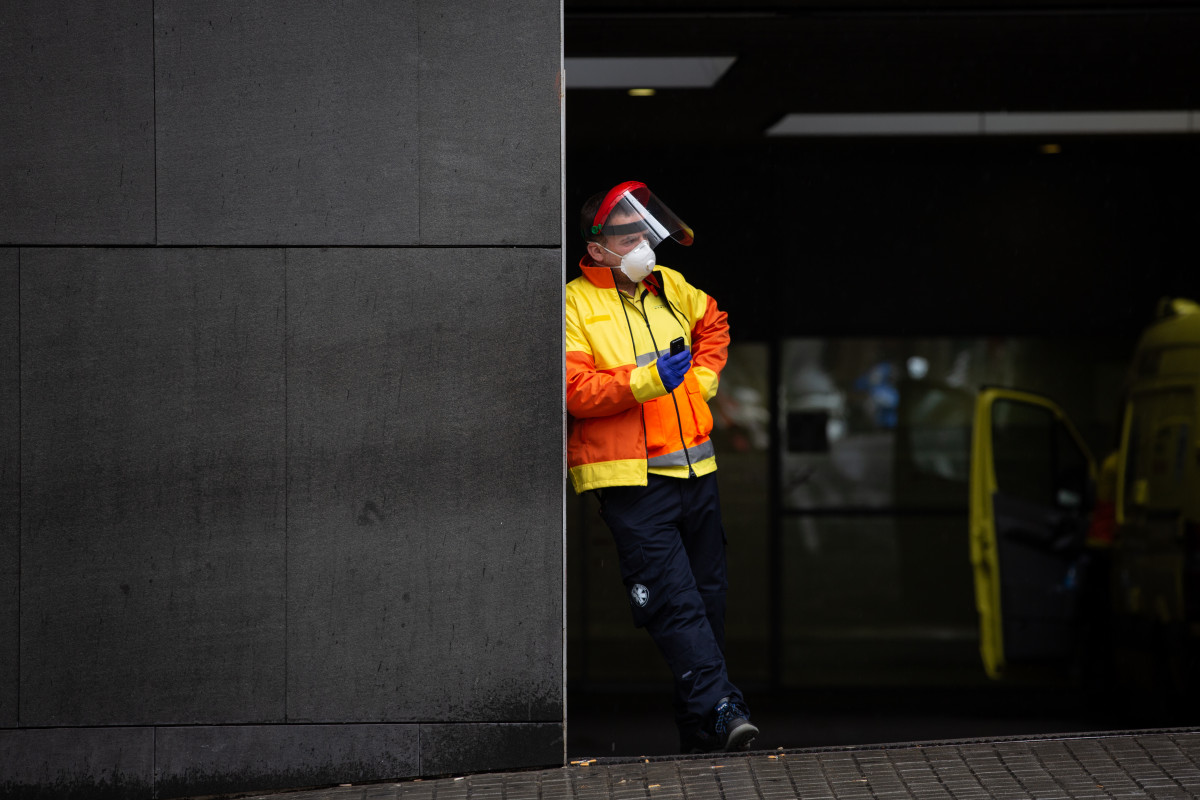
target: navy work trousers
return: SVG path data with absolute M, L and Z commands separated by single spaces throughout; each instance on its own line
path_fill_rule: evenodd
M 697 478 L 681 479 L 649 474 L 647 487 L 608 487 L 600 491 L 601 514 L 614 538 L 619 556 L 622 576 L 630 601 L 635 625 L 646 628 L 667 661 L 674 678 L 676 720 L 683 740 L 711 727 L 713 707 L 725 696 L 744 704 L 741 694 L 728 678 L 724 654 L 724 623 L 727 591 L 726 546 L 715 473 Z

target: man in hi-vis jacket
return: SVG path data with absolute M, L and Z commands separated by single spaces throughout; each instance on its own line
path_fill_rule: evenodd
M 575 492 L 594 492 L 615 542 L 636 626 L 647 628 L 674 675 L 676 717 L 683 753 L 746 750 L 757 734 L 740 691 L 728 678 L 724 655 L 724 623 L 727 587 L 724 531 L 720 511 L 708 400 L 716 393 L 729 342 L 728 319 L 710 296 L 690 285 L 679 272 L 655 264 L 654 246 L 669 238 L 690 246 L 693 232 L 641 182 L 625 182 L 586 201 L 581 212 L 581 229 L 588 251 L 579 264 L 583 274 L 566 286 L 566 391 L 568 415 L 568 467 Z

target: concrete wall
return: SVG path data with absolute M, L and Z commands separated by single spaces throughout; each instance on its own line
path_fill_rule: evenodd
M 0 409 L 0 794 L 166 797 L 562 763 L 564 753 L 559 3 L 542 0 L 306 1 L 13 0 L 0 29 Z

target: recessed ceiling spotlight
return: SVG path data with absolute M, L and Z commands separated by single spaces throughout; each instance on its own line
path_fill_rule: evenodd
M 650 97 L 656 95 L 656 90 L 653 88 L 632 88 L 628 90 L 629 96 L 636 97 Z
M 1061 153 L 1061 146 L 1057 144 L 1042 144 L 1039 151 L 1043 154 L 1057 154 Z

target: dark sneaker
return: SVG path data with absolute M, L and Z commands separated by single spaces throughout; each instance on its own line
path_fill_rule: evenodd
M 723 742 L 722 748 L 725 752 L 748 751 L 760 730 L 749 721 L 749 712 L 739 704 L 725 697 L 717 705 L 715 709 L 716 720 L 714 728 L 717 740 Z

